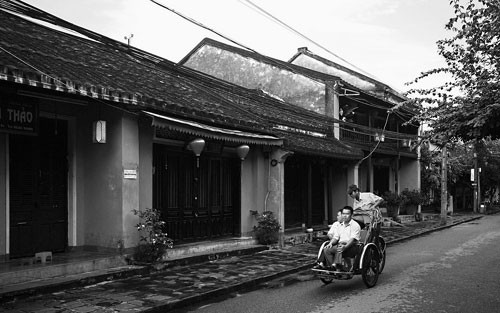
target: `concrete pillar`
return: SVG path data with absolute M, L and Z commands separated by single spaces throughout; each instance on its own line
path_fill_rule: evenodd
M 122 186 L 122 210 L 121 212 L 122 222 L 123 241 L 116 244 L 126 248 L 137 245 L 137 230 L 134 226 L 137 222 L 137 217 L 133 214 L 132 210 L 140 208 L 139 196 L 140 192 L 139 187 L 139 178 L 141 174 L 139 170 L 139 127 L 137 119 L 131 116 L 124 116 L 122 119 L 122 142 L 121 146 L 122 152 L 123 181 Z
M 326 81 L 325 100 L 325 115 L 332 117 L 339 120 L 340 105 L 339 100 L 339 86 L 338 81 Z M 335 138 L 340 140 L 340 132 L 339 123 L 334 123 L 334 127 L 333 132 Z
M 273 212 L 282 227 L 281 234 L 284 230 L 284 180 L 285 162 L 287 157 L 293 154 L 293 152 L 285 150 L 279 149 L 274 149 L 271 154 L 270 161 L 271 166 L 269 172 L 269 195 L 267 201 L 267 210 Z

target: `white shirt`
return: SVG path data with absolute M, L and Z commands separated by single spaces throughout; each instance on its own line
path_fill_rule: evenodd
M 348 223 L 344 222 L 339 225 L 338 231 L 334 236 L 335 239 L 338 239 L 338 242 L 347 242 L 351 239 L 353 238 L 357 240 L 358 242 L 360 239 L 360 229 L 361 231 L 359 224 L 355 221 L 351 219 L 352 220 Z
M 327 234 L 329 238 L 333 238 L 334 237 L 337 232 L 338 234 L 338 228 L 340 227 L 340 223 L 337 221 L 333 223 L 329 230 Z
M 356 210 L 363 210 L 363 211 L 371 209 L 374 203 L 382 199 L 382 198 L 372 193 L 366 192 L 360 192 L 359 195 L 359 200 L 354 199 L 353 205 L 353 209 Z

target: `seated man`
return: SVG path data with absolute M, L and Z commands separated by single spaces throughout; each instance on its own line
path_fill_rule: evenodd
M 352 219 L 353 209 L 349 206 L 345 206 L 342 210 L 342 221 L 336 231 L 330 242 L 326 245 L 321 253 L 317 265 L 313 268 L 318 269 L 331 269 L 335 270 L 341 268 L 341 263 L 342 257 L 354 258 L 357 254 L 359 249 L 357 244 L 360 239 L 360 225 Z
M 342 209 L 339 209 L 337 215 L 337 220 L 333 223 L 328 232 L 327 235 L 330 240 L 333 239 L 334 235 L 338 232 L 338 229 L 340 225 L 342 222 Z

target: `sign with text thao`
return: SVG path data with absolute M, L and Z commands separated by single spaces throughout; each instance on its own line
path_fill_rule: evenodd
M 6 132 L 30 135 L 36 135 L 38 131 L 38 126 L 39 120 L 38 113 L 38 105 L 33 99 L 17 97 L 10 97 L 0 99 L 0 132 Z

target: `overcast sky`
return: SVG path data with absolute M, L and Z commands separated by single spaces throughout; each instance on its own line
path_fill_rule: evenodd
M 444 61 L 437 53 L 436 41 L 450 35 L 443 28 L 453 13 L 447 0 L 250 0 L 271 14 L 350 63 L 400 91 L 409 89 L 403 84 L 414 79 L 420 72 L 443 65 Z M 133 34 L 131 45 L 176 62 L 180 61 L 193 47 L 206 37 L 225 42 L 222 38 L 187 21 L 148 0 L 25 0 L 30 4 L 78 25 L 126 43 L 124 37 Z M 298 47 L 306 47 L 313 52 L 334 61 L 334 56 L 265 17 L 254 9 L 245 0 L 156 0 L 161 3 L 263 54 L 286 61 L 295 54 Z

